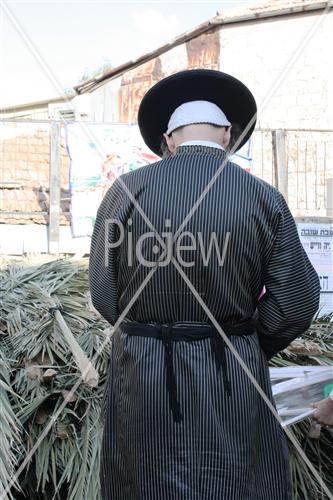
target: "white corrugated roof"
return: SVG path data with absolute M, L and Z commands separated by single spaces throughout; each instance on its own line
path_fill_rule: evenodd
M 229 20 L 229 18 L 242 16 L 259 14 L 288 9 L 291 9 L 291 11 L 296 8 L 298 9 L 304 7 L 305 11 L 308 7 L 326 3 L 321 0 L 259 0 L 261 1 L 256 0 L 256 1 L 251 2 L 244 6 L 231 9 L 225 12 L 221 11 L 220 14 L 226 16 Z

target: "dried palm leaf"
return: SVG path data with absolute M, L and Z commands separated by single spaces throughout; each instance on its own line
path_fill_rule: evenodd
M 100 500 L 99 463 L 102 427 L 101 416 L 101 406 L 111 347 L 111 326 L 101 318 L 92 306 L 88 290 L 88 259 L 55 258 L 48 256 L 29 256 L 21 261 L 3 261 L 0 267 L 0 292 L 4 298 L 0 314 L 0 341 L 4 359 L 0 366 L 0 396 L 5 403 L 4 426 L 0 426 L 0 437 L 5 444 L 0 453 L 0 488 L 5 488 L 14 471 L 25 463 L 18 481 L 27 499 L 46 500 L 61 499 L 76 500 L 89 499 Z M 333 330 L 332 315 L 316 321 L 303 336 L 298 350 L 287 349 L 271 360 L 271 366 L 333 365 Z M 318 440 L 309 437 L 310 420 L 293 426 L 293 431 L 328 486 L 333 487 L 333 445 L 331 433 L 323 429 Z M 313 477 L 309 475 L 300 457 L 291 447 L 291 463 L 293 478 L 294 498 L 314 499 L 323 498 L 320 486 Z M 94 359 L 94 368 L 99 378 L 97 386 L 86 385 L 82 380 L 82 371 L 75 352 L 82 352 L 87 360 Z M 66 339 L 67 327 L 71 334 L 72 347 Z M 37 448 L 30 460 L 24 461 L 30 451 Z M 57 319 L 58 311 L 66 325 L 64 333 L 63 323 Z M 13 488 L 7 499 L 13 498 Z M 7 466 L 1 466 L 5 459 Z M 76 391 L 71 390 L 77 385 Z
M 20 490 L 18 482 L 14 477 L 14 473 L 17 467 L 18 463 L 16 454 L 19 443 L 22 430 L 20 423 L 11 405 L 10 396 L 16 400 L 16 395 L 10 385 L 10 369 L 4 354 L 6 353 L 0 349 L 0 402 L 1 414 L 0 437 L 0 498 L 3 500 L 9 500 L 14 498 L 13 493 L 13 488 Z

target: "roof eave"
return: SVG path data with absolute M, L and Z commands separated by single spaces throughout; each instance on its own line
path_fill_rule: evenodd
M 245 22 L 257 21 L 259 19 L 266 19 L 288 15 L 292 15 L 306 12 L 308 13 L 323 10 L 326 8 L 331 9 L 333 6 L 328 1 L 318 2 L 306 5 L 302 5 L 275 10 L 252 13 L 236 16 L 231 16 L 220 14 L 191 30 L 180 35 L 169 42 L 159 47 L 153 51 L 146 53 L 135 60 L 131 60 L 107 72 L 103 76 L 92 78 L 74 87 L 74 89 L 78 94 L 82 94 L 96 90 L 106 82 L 122 76 L 126 72 L 135 68 L 155 58 L 173 48 L 197 37 L 207 32 L 215 31 L 225 25 L 230 25 Z
M 10 113 L 36 109 L 41 108 L 46 108 L 49 104 L 66 102 L 67 103 L 71 101 L 76 95 L 75 93 L 71 96 L 67 96 L 67 95 L 56 98 L 47 99 L 39 101 L 32 102 L 15 105 L 0 108 L 0 114 Z
M 114 79 L 120 76 L 129 70 L 141 65 L 155 58 L 171 49 L 188 41 L 206 32 L 217 29 L 219 28 L 214 21 L 213 23 L 213 19 L 201 24 L 194 29 L 188 32 L 182 34 L 170 41 L 154 50 L 144 54 L 136 59 L 128 61 L 125 63 L 115 68 L 110 70 L 103 75 L 99 77 L 92 78 L 74 87 L 74 89 L 79 95 L 96 89 L 102 85 L 105 81 Z

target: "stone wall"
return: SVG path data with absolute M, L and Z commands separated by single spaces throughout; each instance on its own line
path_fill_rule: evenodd
M 333 79 L 332 68 L 330 63 L 333 26 L 333 10 L 325 14 L 321 11 L 297 14 L 224 26 L 220 31 L 220 70 L 229 73 L 242 80 L 253 92 L 258 103 L 258 125 L 262 128 L 286 128 L 333 129 L 333 115 L 328 110 L 333 108 L 333 96 L 332 89 Z

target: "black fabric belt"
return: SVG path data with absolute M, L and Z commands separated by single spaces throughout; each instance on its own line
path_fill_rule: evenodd
M 175 422 L 181 422 L 183 418 L 180 408 L 180 404 L 177 397 L 177 389 L 175 375 L 173 365 L 173 341 L 187 341 L 191 342 L 200 340 L 210 338 L 212 353 L 214 353 L 215 360 L 218 372 L 222 367 L 222 372 L 224 387 L 228 395 L 231 396 L 231 389 L 230 382 L 228 378 L 226 361 L 225 342 L 214 326 L 207 323 L 188 323 L 180 322 L 164 324 L 149 324 L 125 320 L 120 326 L 120 330 L 129 335 L 134 336 L 154 338 L 163 341 L 165 348 L 166 376 L 166 384 L 169 397 L 169 402 Z M 251 318 L 242 321 L 236 324 L 224 323 L 220 325 L 222 329 L 228 337 L 233 335 L 238 336 L 254 334 L 255 328 L 255 321 Z

